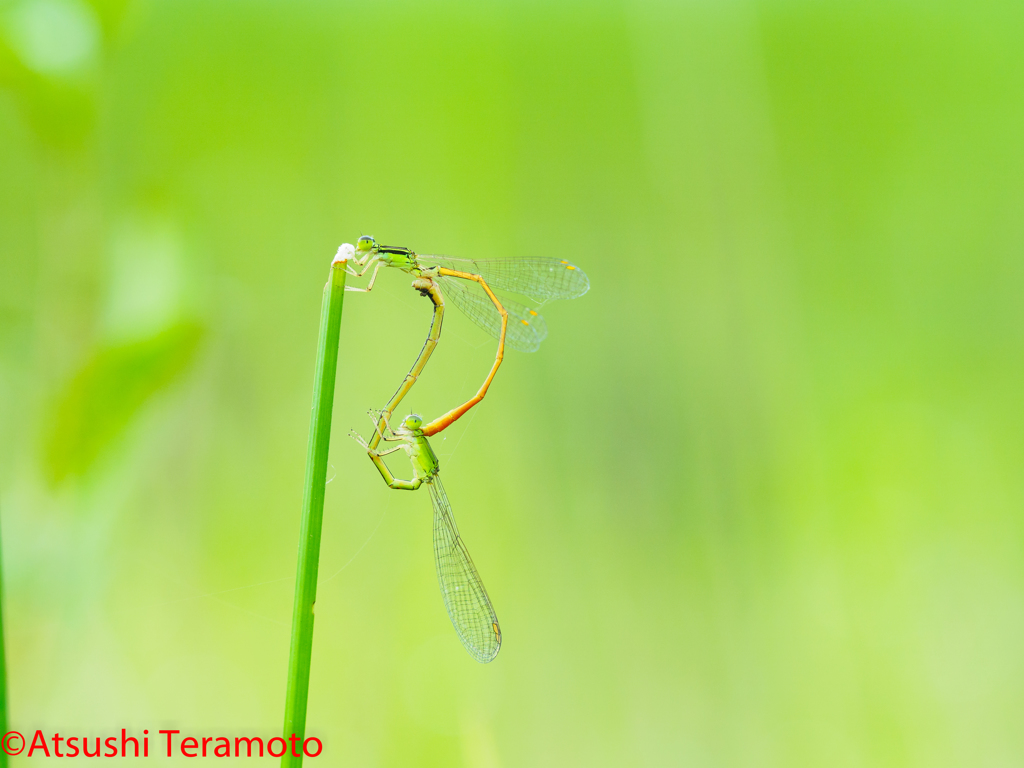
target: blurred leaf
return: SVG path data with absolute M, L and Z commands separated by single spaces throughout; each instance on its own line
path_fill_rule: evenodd
M 55 420 L 45 444 L 45 469 L 49 481 L 55 485 L 74 475 L 80 475 L 89 470 L 105 448 L 119 438 L 149 399 L 180 376 L 194 359 L 203 330 L 196 323 L 182 322 L 143 340 L 99 349 L 70 382 L 57 399 L 54 409 Z
M 0 261 L 0 357 L 9 362 L 12 348 L 16 348 L 25 356 L 31 341 L 30 331 L 37 283 L 38 259 L 36 248 L 36 214 L 33 197 L 36 190 L 36 163 L 31 154 L 32 140 L 29 129 L 15 103 L 4 94 L 0 94 L 0 145 L 6 150 L 0 153 L 0 254 L 4 254 Z
M 115 35 L 123 22 L 130 5 L 128 0 L 88 0 L 88 4 L 92 7 L 95 12 L 106 37 L 111 39 Z

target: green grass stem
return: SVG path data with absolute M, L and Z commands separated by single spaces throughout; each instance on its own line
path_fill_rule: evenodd
M 302 743 L 305 733 L 319 556 L 329 448 L 341 321 L 346 275 L 343 254 L 339 250 L 339 256 L 333 263 L 329 279 L 324 289 L 307 455 L 293 615 L 284 726 L 284 737 L 289 747 L 281 761 L 282 768 L 299 768 L 302 763 Z M 295 745 L 298 756 L 292 754 L 292 735 L 298 738 Z

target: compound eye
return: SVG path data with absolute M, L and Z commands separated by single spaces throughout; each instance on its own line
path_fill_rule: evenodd
M 419 429 L 422 425 L 422 419 L 419 415 L 415 414 L 411 414 L 405 418 L 405 425 L 409 428 L 414 429 Z
M 357 241 L 357 250 L 364 251 L 370 251 L 375 245 L 375 241 L 373 237 L 369 236 L 361 236 Z

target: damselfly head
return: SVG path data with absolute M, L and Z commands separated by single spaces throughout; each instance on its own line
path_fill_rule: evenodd
M 356 251 L 361 255 L 365 254 L 375 249 L 377 244 L 372 236 L 362 236 L 357 240 L 356 247 Z
M 422 417 L 417 414 L 409 414 L 403 421 L 402 426 L 410 430 L 417 430 L 421 428 L 423 423 Z

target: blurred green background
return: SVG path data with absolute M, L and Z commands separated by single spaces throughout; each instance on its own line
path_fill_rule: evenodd
M 325 742 L 318 764 L 345 766 L 1009 766 L 1024 755 L 1024 481 L 1024 301 L 1024 10 L 1017 4 L 894 2 L 375 3 L 101 0 L 0 0 L 0 509 L 12 727 L 85 735 L 171 727 L 199 735 L 276 734 L 281 727 L 297 535 L 321 290 L 337 245 L 367 232 L 383 242 L 465 257 L 553 255 L 580 263 L 592 280 L 590 294 L 546 309 L 551 334 L 537 355 L 509 353 L 488 399 L 435 443 L 458 520 L 502 621 L 505 645 L 495 663 L 480 667 L 462 649 L 446 616 L 433 572 L 429 497 L 390 492 L 347 433 L 389 397 L 422 344 L 430 314 L 403 274 L 383 273 L 374 292 L 345 300 L 307 731 Z M 434 417 L 474 391 L 492 360 L 494 343 L 452 308 L 438 351 L 406 406 Z

